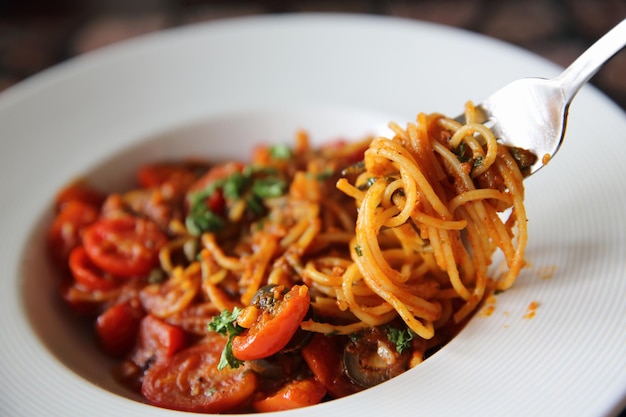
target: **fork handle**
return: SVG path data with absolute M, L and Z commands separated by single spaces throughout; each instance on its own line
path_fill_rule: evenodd
M 581 88 L 602 66 L 607 61 L 622 49 L 626 44 L 626 19 L 624 19 L 592 45 L 558 76 L 554 80 L 558 82 L 563 90 L 567 102 L 571 101 L 576 94 Z

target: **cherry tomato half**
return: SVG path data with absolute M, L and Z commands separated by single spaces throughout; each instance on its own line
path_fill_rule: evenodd
M 328 393 L 334 398 L 339 398 L 347 396 L 362 390 L 363 388 L 353 383 L 344 373 L 342 362 L 342 353 L 335 337 L 323 335 L 318 333 L 313 338 L 302 350 L 302 356 L 315 377 L 320 382 L 326 387 Z
M 226 338 L 215 334 L 203 343 L 180 351 L 170 359 L 153 365 L 145 374 L 142 386 L 142 392 L 149 402 L 157 406 L 176 410 L 209 413 L 219 413 L 233 409 L 245 403 L 252 395 L 257 387 L 257 378 L 254 373 L 242 367 L 237 369 L 228 368 L 218 370 L 221 353 L 226 343 Z
M 272 289 L 273 301 L 260 303 L 260 311 L 253 324 L 239 335 L 233 338 L 232 347 L 234 356 L 241 360 L 249 360 L 265 358 L 278 352 L 286 346 L 299 328 L 308 311 L 310 304 L 310 295 L 306 286 L 294 286 L 287 293 L 282 294 L 283 287 L 279 286 Z
M 150 366 L 153 363 L 158 363 L 171 357 L 184 347 L 185 339 L 184 331 L 178 327 L 169 324 L 149 314 L 141 319 L 138 332 L 137 341 L 130 358 L 134 363 L 143 368 Z
M 96 324 L 96 333 L 101 346 L 103 350 L 106 354 L 111 356 L 120 357 L 128 353 L 132 348 L 135 342 L 137 336 L 142 312 L 137 308 L 134 307 L 128 302 L 118 304 L 114 305 L 97 317 Z
M 128 216 L 123 217 L 102 219 L 85 229 L 83 236 L 83 243 L 90 258 L 98 267 L 117 276 L 124 277 L 130 277 L 148 274 L 157 263 L 159 249 L 167 242 L 167 238 L 155 223 L 149 220 Z
M 60 190 L 55 199 L 55 205 L 58 211 L 66 204 L 73 201 L 78 201 L 98 209 L 103 202 L 105 197 L 103 193 L 91 187 L 87 184 L 81 181 L 77 181 L 67 186 Z
M 258 412 L 269 412 L 295 409 L 320 403 L 326 393 L 326 389 L 324 385 L 313 378 L 297 380 L 288 383 L 275 393 L 263 399 L 253 402 L 253 408 Z
M 69 255 L 73 249 L 81 244 L 81 237 L 83 229 L 93 223 L 98 219 L 99 213 L 97 209 L 90 205 L 79 201 L 70 201 L 63 205 L 53 221 L 48 231 L 47 240 L 49 252 L 55 262 L 62 268 L 67 268 L 67 263 Z
M 183 164 L 169 163 L 161 163 L 157 164 L 144 165 L 138 170 L 137 175 L 139 183 L 142 188 L 157 188 L 167 184 L 180 191 L 184 191 L 192 185 L 197 180 L 196 176 L 191 169 Z
M 76 282 L 80 284 L 87 289 L 92 290 L 110 290 L 118 286 L 118 282 L 109 274 L 106 273 L 99 268 L 90 260 L 84 247 L 82 246 L 78 246 L 71 251 L 69 258 L 69 264 L 70 270 Z

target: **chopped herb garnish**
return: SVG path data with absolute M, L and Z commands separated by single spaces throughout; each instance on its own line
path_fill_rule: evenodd
M 466 154 L 467 146 L 465 142 L 461 142 L 453 151 L 456 156 L 461 163 L 468 162 L 470 158 L 465 155 Z
M 292 157 L 292 152 L 289 146 L 282 144 L 278 144 L 276 145 L 270 146 L 269 151 L 272 158 L 278 160 L 283 160 L 288 159 Z
M 394 344 L 398 353 L 402 353 L 403 350 L 410 347 L 410 343 L 416 335 L 411 329 L 407 328 L 403 329 L 399 329 L 392 327 L 387 327 L 387 336 L 389 341 Z
M 360 245 L 356 245 L 355 244 L 354 249 L 358 257 L 364 256 L 363 255 L 362 249 Z
M 284 194 L 287 186 L 284 180 L 274 177 L 269 177 L 265 178 L 256 179 L 252 185 L 252 190 L 253 194 L 260 198 L 267 198 L 278 197 Z
M 362 184 L 357 187 L 359 190 L 364 191 L 368 189 L 376 182 L 378 178 L 376 177 L 369 177 L 366 182 L 365 184 Z
M 347 167 L 341 171 L 341 175 L 345 176 L 351 174 L 357 174 L 361 173 L 365 171 L 365 162 L 361 160 Z
M 218 369 L 221 370 L 228 366 L 229 367 L 235 369 L 242 365 L 243 362 L 235 357 L 232 351 L 232 339 L 236 336 L 242 333 L 245 329 L 237 324 L 236 320 L 242 309 L 235 307 L 232 312 L 225 310 L 221 312 L 218 316 L 213 317 L 212 321 L 208 325 L 208 329 L 228 337 L 227 343 L 221 355 L 220 361 L 218 365 Z
M 150 273 L 148 277 L 148 282 L 151 284 L 156 284 L 164 282 L 167 278 L 167 276 L 164 271 L 160 268 L 155 268 L 150 271 Z
M 479 167 L 483 164 L 484 158 L 484 156 L 480 155 L 476 157 L 473 162 L 473 167 Z
M 265 210 L 263 205 L 259 198 L 253 195 L 246 197 L 246 204 L 247 208 L 255 214 L 259 216 L 263 214 Z
M 244 188 L 249 182 L 249 178 L 250 177 L 238 172 L 235 172 L 225 179 L 223 186 L 224 197 L 231 199 L 235 199 L 240 198 Z
M 322 172 L 317 174 L 316 176 L 316 180 L 321 181 L 325 181 L 325 180 L 330 178 L 333 176 L 334 172 L 332 169 L 327 169 Z
M 185 224 L 189 232 L 193 235 L 198 236 L 205 232 L 215 232 L 221 230 L 225 225 L 225 219 L 211 211 L 205 203 L 201 201 L 201 203 L 192 204 L 190 211 L 185 220 Z
M 190 211 L 185 221 L 188 231 L 193 235 L 198 236 L 205 232 L 216 232 L 224 228 L 227 220 L 219 213 L 213 212 L 206 202 L 220 189 L 225 199 L 231 202 L 236 200 L 245 199 L 247 209 L 257 216 L 262 216 L 266 212 L 262 199 L 282 196 L 288 188 L 285 181 L 276 175 L 277 171 L 271 168 L 248 166 L 241 172 L 235 172 L 227 177 L 213 182 L 203 190 L 194 193 L 191 197 Z

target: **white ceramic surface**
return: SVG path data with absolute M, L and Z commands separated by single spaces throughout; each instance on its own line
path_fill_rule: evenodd
M 343 15 L 283 15 L 227 20 L 158 33 L 89 54 L 46 71 L 0 94 L 0 416 L 172 416 L 185 414 L 152 407 L 129 397 L 108 375 L 109 364 L 95 350 L 90 339 L 70 324 L 58 298 L 56 283 L 43 253 L 43 239 L 55 191 L 74 177 L 86 175 L 105 188 L 120 186 L 140 162 L 198 154 L 220 157 L 244 157 L 255 142 L 290 141 L 297 128 L 307 129 L 316 141 L 384 132 L 388 120 L 406 123 L 421 111 L 457 115 L 468 98 L 477 102 L 513 79 L 525 76 L 554 76 L 560 69 L 533 55 L 494 40 L 444 27 L 400 19 Z M 472 415 L 601 416 L 614 414 L 625 405 L 626 385 L 626 189 L 626 115 L 603 95 L 587 85 L 573 103 L 565 145 L 546 169 L 526 181 L 530 236 L 527 255 L 530 265 L 512 289 L 498 296 L 492 315 L 476 317 L 450 344 L 420 366 L 384 384 L 351 397 L 279 415 L 290 416 Z M 539 304 L 534 319 L 524 318 L 532 301 Z

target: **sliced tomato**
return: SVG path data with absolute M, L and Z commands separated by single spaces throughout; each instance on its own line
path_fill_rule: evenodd
M 123 217 L 102 219 L 85 229 L 83 236 L 83 242 L 90 259 L 100 268 L 117 276 L 124 277 L 147 275 L 158 262 L 158 253 L 161 247 L 167 242 L 167 238 L 154 222 L 144 219 L 128 216 Z
M 257 388 L 257 378 L 254 373 L 242 367 L 236 369 L 228 368 L 218 370 L 221 353 L 226 343 L 226 338 L 219 335 L 214 334 L 201 344 L 182 350 L 169 359 L 156 364 L 146 372 L 142 386 L 142 394 L 155 406 L 184 411 L 210 413 L 219 413 L 232 410 L 243 405 L 250 398 Z
M 342 358 L 342 353 L 335 337 L 316 334 L 310 342 L 302 350 L 302 356 L 315 377 L 319 381 L 326 387 L 328 393 L 334 398 L 340 398 L 357 392 L 363 389 L 355 384 L 347 377 L 343 371 Z
M 88 256 L 86 251 L 83 246 L 78 246 L 71 251 L 69 258 L 69 265 L 71 273 L 75 280 L 87 289 L 92 290 L 109 290 L 116 287 L 120 284 L 116 279 L 99 268 L 92 262 Z
M 104 194 L 92 187 L 81 181 L 77 181 L 67 186 L 60 190 L 55 199 L 55 205 L 58 211 L 67 203 L 77 201 L 98 209 L 103 202 L 105 197 Z
M 291 288 L 287 293 L 283 294 L 283 286 L 273 288 L 273 301 L 260 303 L 259 309 L 260 311 L 252 325 L 237 336 L 233 338 L 232 347 L 234 356 L 241 360 L 249 360 L 265 358 L 278 352 L 286 346 L 299 328 L 308 311 L 310 304 L 310 297 L 307 286 L 298 285 Z
M 323 384 L 312 378 L 294 381 L 287 384 L 274 394 L 260 400 L 253 402 L 253 408 L 258 412 L 270 412 L 294 409 L 312 405 L 320 403 L 326 393 L 326 389 Z
M 131 360 L 142 368 L 148 367 L 152 364 L 168 359 L 184 347 L 185 339 L 184 331 L 180 328 L 169 324 L 149 314 L 142 318 L 139 327 L 138 335 L 136 344 L 130 356 Z
M 159 163 L 142 166 L 138 171 L 137 175 L 140 186 L 144 188 L 150 188 L 159 187 L 165 184 L 170 184 L 181 190 L 186 189 L 190 186 L 197 180 L 196 176 L 190 167 L 181 163 Z
M 59 286 L 60 294 L 62 298 L 74 314 L 81 316 L 96 316 L 101 313 L 107 306 L 115 302 L 120 297 L 120 286 L 110 290 L 97 290 L 89 289 L 73 279 L 63 279 Z
M 63 205 L 53 221 L 48 231 L 47 238 L 48 249 L 51 256 L 58 265 L 63 268 L 67 268 L 67 263 L 70 253 L 73 249 L 81 244 L 81 237 L 83 229 L 93 223 L 98 219 L 99 213 L 97 209 L 90 205 L 79 201 L 71 201 Z
M 208 208 L 214 213 L 220 215 L 224 215 L 226 207 L 226 201 L 224 197 L 223 189 L 217 189 L 208 197 L 205 202 Z
M 120 357 L 130 352 L 135 343 L 137 336 L 142 313 L 140 309 L 133 307 L 129 301 L 112 306 L 96 318 L 96 333 L 101 346 L 104 352 L 108 355 L 116 357 Z

